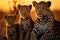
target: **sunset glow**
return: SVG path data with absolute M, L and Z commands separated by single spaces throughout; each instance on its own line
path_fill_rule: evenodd
M 4 11 L 7 12 L 9 14 L 9 12 L 10 10 L 13 10 L 13 6 L 17 6 L 19 3 L 20 5 L 30 5 L 31 4 L 32 5 L 31 15 L 33 20 L 35 20 L 36 17 L 36 14 L 35 14 L 36 13 L 32 4 L 33 1 L 40 2 L 40 1 L 46 1 L 47 2 L 47 1 L 51 1 L 52 3 L 50 8 L 52 12 L 54 10 L 55 11 L 55 10 L 59 10 L 59 11 L 57 11 L 55 13 L 53 12 L 54 15 L 56 20 L 60 21 L 60 12 L 59 11 L 60 11 L 60 0 L 0 0 L 0 11 L 3 11 L 4 12 Z M 6 23 L 6 25 L 5 25 L 6 27 L 5 28 L 6 28 L 6 30 L 3 30 L 6 31 L 6 37 L 8 33 L 7 33 L 7 25 L 8 25 L 8 23 Z M 0 26 L 3 26 L 3 25 L 1 25 L 1 24 L 5 24 L 3 23 L 1 21 Z M 3 13 L 0 13 L 0 15 Z M 16 2 L 16 5 L 15 2 Z M 5 20 L 5 19 L 4 20 Z M 4 22 L 4 21 L 3 21 Z M 5 22 L 6 22 L 6 21 Z
M 10 9 L 11 8 L 12 10 L 13 4 L 14 6 L 13 0 L 0 0 L 0 9 L 3 9 L 5 11 Z M 36 2 L 45 1 L 49 1 L 47 0 L 16 0 L 18 1 L 14 0 L 18 3 L 16 4 L 27 5 L 32 4 L 32 1 L 38 1 Z M 55 0 L 48 0 L 52 2 L 51 7 L 52 10 L 56 9 L 60 9 L 60 3 L 59 5 L 60 1 L 60 0 L 59 1 Z M 33 8 L 32 7 L 32 9 L 33 9 Z

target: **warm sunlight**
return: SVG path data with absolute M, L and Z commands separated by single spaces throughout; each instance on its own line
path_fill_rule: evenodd
M 3 9 L 5 11 L 11 9 L 12 9 L 13 4 L 14 5 L 13 0 L 6 0 L 0 0 L 0 9 Z M 16 4 L 27 5 L 32 4 L 32 1 L 37 1 L 38 2 L 43 0 L 15 0 L 14 1 L 16 1 Z M 58 1 L 56 0 L 48 0 L 50 1 L 52 2 L 51 8 L 52 10 L 56 9 L 60 9 L 60 3 L 59 5 L 60 1 L 60 0 Z M 49 1 L 47 0 L 45 0 L 43 1 Z
M 51 1 L 52 3 L 50 8 L 54 15 L 54 16 L 56 20 L 60 21 L 60 0 L 0 0 L 0 30 L 2 31 L 2 33 L 0 32 L 2 34 L 3 33 L 5 35 L 6 34 L 6 37 L 8 33 L 7 33 L 7 25 L 8 25 L 8 23 L 5 23 L 6 21 L 5 19 L 3 19 L 5 17 L 5 14 L 7 14 L 8 15 L 9 14 L 10 10 L 13 10 L 13 6 L 17 6 L 19 3 L 20 5 L 30 5 L 31 4 L 31 5 L 34 6 L 32 5 L 32 1 L 40 2 L 40 1 Z M 31 16 L 34 21 L 36 19 L 36 14 L 35 13 L 34 7 L 33 6 L 31 11 Z M 20 22 L 20 20 L 19 21 Z M 6 13 L 5 13 L 6 12 Z M 19 12 L 20 13 L 20 12 Z M 19 19 L 19 18 L 18 19 Z M 2 19 L 2 20 L 1 19 Z M 3 24 L 3 25 L 2 25 Z

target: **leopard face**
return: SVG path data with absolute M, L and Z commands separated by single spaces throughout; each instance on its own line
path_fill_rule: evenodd
M 35 1 L 33 1 L 33 5 L 35 8 L 37 15 L 38 16 L 39 16 L 44 13 L 46 12 L 43 10 L 48 10 L 51 5 L 51 2 L 50 1 L 44 2 L 46 1 L 42 1 L 38 3 Z
M 6 22 L 7 20 L 8 25 L 12 25 L 15 24 L 16 16 L 5 16 Z
M 30 16 L 30 11 L 32 7 L 32 5 L 26 6 L 28 5 L 21 6 L 23 5 L 18 5 L 19 10 L 20 8 L 20 12 L 22 16 L 22 17 L 27 18 L 31 17 Z

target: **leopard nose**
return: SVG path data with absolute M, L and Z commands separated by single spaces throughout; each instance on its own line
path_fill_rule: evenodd
M 23 18 L 20 19 L 23 20 Z
M 38 17 L 37 20 L 40 20 Z

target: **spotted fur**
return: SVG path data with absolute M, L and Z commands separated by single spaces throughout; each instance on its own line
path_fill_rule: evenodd
M 55 20 L 54 24 L 55 22 L 53 29 L 51 30 L 47 33 L 42 36 L 40 40 L 60 40 L 60 22 Z
M 20 10 L 20 12 L 22 16 L 20 25 L 19 29 L 20 27 L 19 32 L 20 30 L 20 39 L 18 40 L 30 40 L 30 36 L 33 25 L 33 22 L 30 15 L 30 11 L 32 7 L 32 5 L 26 6 L 28 5 L 20 6 L 22 5 L 18 5 L 18 7 Z
M 51 2 L 49 0 L 48 2 L 42 1 L 38 3 L 35 1 L 33 1 L 33 5 L 35 8 L 36 13 L 38 17 L 37 18 L 35 21 L 34 28 L 31 35 L 32 35 L 31 40 L 38 40 L 46 33 L 50 30 L 51 30 L 54 25 L 54 17 L 52 13 L 49 8 L 51 6 Z
M 17 40 L 17 34 L 18 32 L 16 28 L 18 28 L 14 25 L 16 25 L 15 22 L 16 18 L 18 14 L 18 10 L 15 10 L 15 15 L 14 16 L 10 15 L 11 16 L 6 15 L 5 18 L 8 24 L 7 29 L 8 27 L 7 31 L 8 29 L 8 40 Z

